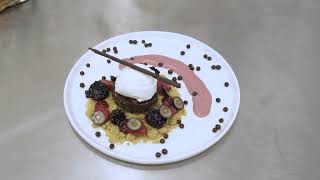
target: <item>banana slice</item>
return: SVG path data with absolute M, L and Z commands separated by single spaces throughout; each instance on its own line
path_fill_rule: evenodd
M 166 105 L 161 105 L 159 110 L 161 115 L 165 118 L 170 118 L 172 115 L 172 110 Z
M 95 125 L 100 125 L 104 124 L 105 120 L 105 116 L 101 111 L 97 111 L 96 113 L 95 111 L 92 117 L 92 120 Z
M 184 108 L 184 103 L 180 97 L 174 97 L 173 99 L 173 103 L 175 107 L 176 108 L 180 110 Z
M 139 119 L 131 118 L 133 119 L 129 119 L 127 122 L 127 126 L 129 129 L 134 131 L 140 129 L 142 125 L 141 121 Z

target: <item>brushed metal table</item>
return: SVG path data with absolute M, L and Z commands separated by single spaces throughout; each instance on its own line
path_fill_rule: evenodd
M 184 179 L 224 179 L 269 180 L 278 179 L 285 180 L 320 179 L 320 152 L 320 97 L 319 73 L 320 61 L 320 1 L 314 0 L 202 0 L 198 1 L 184 0 L 169 1 L 143 0 L 113 1 L 103 0 L 95 1 L 73 0 L 33 0 L 10 9 L 0 14 L 0 180 L 27 179 L 87 179 Z M 192 36 L 208 44 L 221 53 L 229 62 L 237 75 L 241 89 L 241 106 L 236 122 L 231 130 L 218 144 L 196 157 L 177 163 L 158 166 L 144 166 L 126 163 L 104 156 L 91 148 L 77 136 L 69 124 L 64 111 L 62 95 L 65 78 L 73 64 L 88 48 L 110 37 L 129 32 L 151 30 L 171 31 Z

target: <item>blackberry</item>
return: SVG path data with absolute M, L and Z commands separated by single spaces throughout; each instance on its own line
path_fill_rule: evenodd
M 159 109 L 152 109 L 146 113 L 145 118 L 147 123 L 151 126 L 158 129 L 163 127 L 167 121 L 167 118 L 165 118 L 162 116 L 161 115 Z
M 120 127 L 123 125 L 124 122 L 125 124 L 126 116 L 123 110 L 119 109 L 115 109 L 117 110 L 113 110 L 111 113 L 111 122 L 116 125 Z
M 89 89 L 85 91 L 86 97 L 88 98 L 92 98 L 92 99 L 97 101 L 102 100 L 103 100 L 108 97 L 109 93 L 109 91 L 107 87 L 99 81 L 95 81 L 94 83 L 90 85 Z

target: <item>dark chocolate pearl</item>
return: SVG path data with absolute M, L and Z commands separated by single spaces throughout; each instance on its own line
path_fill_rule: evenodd
M 164 134 L 163 138 L 164 137 L 166 140 L 168 138 L 168 134 Z
M 208 56 L 207 59 L 208 60 L 210 61 L 212 59 L 211 56 Z
M 184 124 L 180 123 L 182 124 L 179 124 L 179 126 L 182 130 L 184 128 Z
M 185 99 L 184 104 L 187 105 L 188 103 L 187 99 L 186 101 Z
M 134 60 L 134 57 L 130 57 L 130 60 Z
M 223 117 L 222 119 L 221 117 L 219 120 L 220 123 L 223 123 L 224 121 Z
M 101 51 L 104 53 L 106 53 L 106 50 L 104 49 Z
M 137 40 L 133 40 L 133 44 L 137 44 Z
M 117 47 L 113 47 L 113 50 L 116 51 L 117 49 Z
M 186 47 L 188 49 L 191 47 L 190 44 L 187 44 Z
M 180 52 L 181 55 L 185 55 L 185 52 L 183 51 Z
M 220 64 L 219 66 L 218 64 L 216 67 L 217 70 L 220 70 L 221 68 Z
M 148 43 L 148 46 L 151 47 L 152 47 L 152 43 Z
M 162 154 L 166 155 L 168 153 L 167 149 L 162 149 Z
M 179 120 L 181 119 L 177 120 L 177 124 L 181 124 L 181 120 Z
M 80 75 L 84 75 L 85 74 L 84 71 L 80 71 Z
M 129 44 L 132 44 L 133 42 L 133 40 L 129 40 Z
M 143 45 L 147 48 L 149 46 L 148 43 L 146 43 Z
M 105 80 L 106 80 L 106 76 L 102 76 L 102 79 Z
M 228 108 L 226 107 L 224 107 L 223 110 L 224 112 L 228 112 Z
M 203 56 L 206 60 L 208 56 L 209 55 L 205 54 Z
M 193 72 L 194 68 L 193 66 L 189 68 L 191 69 L 189 70 L 192 70 Z
M 84 83 L 80 83 L 80 87 L 83 88 L 85 87 L 85 84 Z
M 182 80 L 183 79 L 182 76 L 179 75 L 178 78 L 178 80 Z
M 192 64 L 188 64 L 188 67 L 193 67 L 193 65 Z
M 221 129 L 221 125 L 217 124 L 216 124 L 215 128 L 218 130 Z
M 145 65 L 149 65 L 147 63 L 143 63 Z
M 228 81 L 227 83 L 226 81 L 224 84 L 225 87 L 228 87 L 229 85 Z
M 181 88 L 181 84 L 179 83 L 177 83 L 177 88 Z
M 216 127 L 215 129 L 214 127 L 212 130 L 213 133 L 216 133 L 217 131 Z
M 211 69 L 216 69 L 216 67 L 217 66 L 213 65 L 212 64 Z
M 168 74 L 172 74 L 174 72 L 172 70 L 168 70 Z
M 107 59 L 107 63 L 109 63 L 110 65 L 111 61 L 110 59 L 109 59 Z
M 145 40 L 140 41 L 144 44 L 145 42 Z
M 117 81 L 116 80 L 116 77 L 114 76 L 110 76 L 110 80 L 113 82 Z
M 111 52 L 109 51 L 112 49 L 108 48 L 106 50 L 107 52 Z
M 216 102 L 218 103 L 222 101 L 221 100 L 220 98 L 216 98 Z
M 177 78 L 175 77 L 172 78 L 173 81 L 177 81 Z
M 164 144 L 165 143 L 165 139 L 161 138 L 160 141 L 160 143 Z
M 195 96 L 197 95 L 197 92 L 193 92 L 192 95 Z
M 100 132 L 96 132 L 95 135 L 96 137 L 100 137 L 101 135 L 101 133 Z
M 162 64 L 164 63 L 160 62 L 158 63 L 159 67 L 162 67 L 164 65 Z
M 114 50 L 114 53 L 117 54 L 118 52 L 118 50 Z
M 114 149 L 115 145 L 114 144 L 110 144 L 109 147 L 110 149 Z
M 89 68 L 90 67 L 90 63 L 87 63 L 86 66 L 87 67 Z
M 197 71 L 200 71 L 201 68 L 198 66 L 196 68 Z
M 157 158 L 161 157 L 161 153 L 159 152 L 157 152 L 156 155 Z

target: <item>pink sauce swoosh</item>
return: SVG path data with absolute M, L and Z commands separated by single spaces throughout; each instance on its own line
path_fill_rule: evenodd
M 212 103 L 212 98 L 211 94 L 202 80 L 192 71 L 190 69 L 187 65 L 180 61 L 175 59 L 160 55 L 143 55 L 141 56 L 134 56 L 134 60 L 124 59 L 126 61 L 132 63 L 137 63 L 141 64 L 146 63 L 149 65 L 151 65 L 159 67 L 158 63 L 160 62 L 164 63 L 162 67 L 173 70 L 174 72 L 183 77 L 183 82 L 185 83 L 190 95 L 194 92 L 198 92 L 196 96 L 192 96 L 193 106 L 193 110 L 196 116 L 203 117 L 207 116 L 210 112 L 211 107 Z M 121 69 L 125 66 L 120 63 L 119 68 Z

